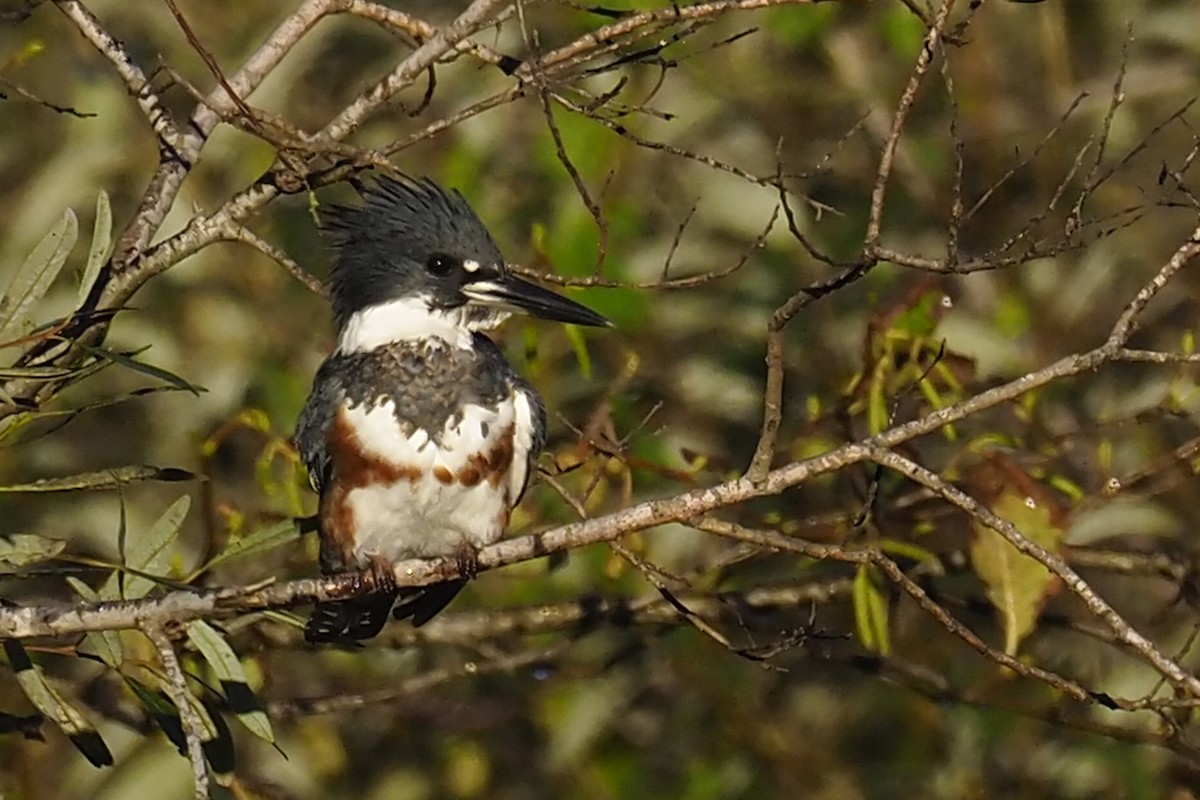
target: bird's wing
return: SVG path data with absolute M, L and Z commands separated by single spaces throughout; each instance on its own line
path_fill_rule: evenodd
M 519 475 L 519 485 L 514 487 L 512 504 L 514 507 L 520 503 L 536 468 L 536 460 L 546 443 L 547 429 L 547 413 L 543 401 L 531 384 L 519 377 L 514 377 L 514 401 L 517 417 L 517 446 L 525 449 L 525 460 L 523 474 Z
M 331 463 L 327 442 L 328 432 L 338 408 L 345 396 L 343 383 L 340 377 L 337 362 L 340 356 L 334 355 L 324 362 L 315 377 L 312 391 L 301 413 L 293 439 L 295 445 L 309 473 L 310 484 L 319 495 L 330 480 Z
M 339 408 L 346 399 L 343 357 L 335 354 L 324 362 L 315 377 L 312 391 L 299 417 L 293 440 L 308 471 L 312 487 L 320 495 L 329 487 L 332 473 L 332 461 L 328 439 L 330 430 Z M 371 638 L 378 634 L 386 622 L 397 595 L 395 589 L 331 602 L 318 602 L 305 626 L 304 636 L 309 643 L 351 643 Z M 330 539 L 330 532 L 322 523 L 319 527 L 321 571 L 326 574 L 338 572 L 345 568 L 340 547 Z
M 543 401 L 532 385 L 514 372 L 496 343 L 477 331 L 473 337 L 473 344 L 478 354 L 481 367 L 473 374 L 476 400 L 485 405 L 495 403 L 497 389 L 502 397 L 506 394 L 515 411 L 514 442 L 514 462 L 511 476 L 510 493 L 512 506 L 519 504 L 535 470 L 537 458 L 546 443 L 547 415 Z

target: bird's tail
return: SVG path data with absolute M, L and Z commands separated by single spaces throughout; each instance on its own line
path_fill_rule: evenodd
M 342 600 L 317 603 L 305 627 L 304 634 L 307 643 L 355 642 L 375 637 L 382 630 L 399 592 L 392 591 L 371 594 Z
M 421 627 L 448 605 L 467 583 L 466 579 L 454 579 L 426 586 L 413 590 L 402 590 L 399 602 L 392 612 L 396 620 L 411 619 L 413 627 Z

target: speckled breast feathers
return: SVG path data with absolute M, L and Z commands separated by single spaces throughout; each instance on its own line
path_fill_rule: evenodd
M 388 560 L 452 554 L 461 546 L 479 547 L 496 541 L 506 528 L 510 511 L 523 492 L 544 431 L 544 411 L 535 391 L 513 373 L 490 341 L 479 335 L 471 348 L 459 348 L 437 339 L 399 343 L 359 353 L 333 355 L 320 370 L 315 391 L 302 416 L 296 438 L 321 498 L 324 567 L 332 570 L 367 566 L 372 556 Z

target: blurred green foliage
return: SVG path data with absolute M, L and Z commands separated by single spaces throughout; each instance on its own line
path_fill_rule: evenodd
M 213 728 L 227 714 L 238 759 L 225 798 L 423 798 L 1118 798 L 1195 797 L 1196 765 L 1138 741 L 1167 722 L 1150 714 L 1118 717 L 999 671 L 892 589 L 875 569 L 759 552 L 673 525 L 625 541 L 640 556 L 681 579 L 671 589 L 725 592 L 724 631 L 750 650 L 808 631 L 765 664 L 739 656 L 686 624 L 590 620 L 564 632 L 429 644 L 388 637 L 354 653 L 303 648 L 289 614 L 190 628 L 186 664 Z M 961 139 L 966 207 L 994 186 L 992 198 L 957 232 L 964 251 L 983 254 L 1032 224 L 1030 241 L 1061 233 L 1071 202 L 1048 206 L 1059 185 L 1082 187 L 1132 20 L 1125 90 L 1106 148 L 1113 175 L 1087 200 L 1086 216 L 1116 230 L 1110 237 L 1008 269 L 938 277 L 884 263 L 864 280 L 808 306 L 787 330 L 785 405 L 777 460 L 804 458 L 963 398 L 1102 340 L 1122 306 L 1195 225 L 1193 211 L 1163 199 L 1162 164 L 1177 170 L 1195 141 L 1192 127 L 1160 124 L 1193 95 L 1200 62 L 1200 7 L 1183 1 L 985 3 L 962 41 L 947 46 L 955 105 L 935 73 L 921 90 L 896 156 L 882 236 L 890 249 L 941 258 L 957 173 L 951 114 Z M 315 369 L 334 337 L 326 303 L 256 249 L 222 242 L 153 279 L 116 320 L 94 367 L 43 411 L 0 431 L 0 485 L 148 464 L 181 468 L 204 478 L 187 486 L 145 480 L 75 494 L 0 492 L 0 595 L 9 600 L 138 597 L 164 579 L 200 588 L 315 575 L 315 543 L 289 523 L 315 506 L 288 439 Z M 603 279 L 641 283 L 691 277 L 747 263 L 729 276 L 685 289 L 567 289 L 616 323 L 615 332 L 580 332 L 515 320 L 499 336 L 506 353 L 537 384 L 551 410 L 551 443 L 541 464 L 595 516 L 739 475 L 752 458 L 761 417 L 766 320 L 791 294 L 836 272 L 807 254 L 779 220 L 758 249 L 753 244 L 778 204 L 777 191 L 692 159 L 641 146 L 593 120 L 555 106 L 564 149 L 604 216 Z M 613 120 L 638 135 L 766 177 L 786 174 L 799 229 L 833 259 L 852 259 L 860 248 L 881 146 L 926 30 L 906 3 L 825 3 L 726 15 L 616 73 L 579 77 L 571 98 L 621 89 L 621 101 L 653 108 Z M 1043 390 L 914 443 L 912 456 L 992 500 L 1035 485 L 1064 517 L 1050 544 L 1195 555 L 1195 457 L 1171 458 L 1197 436 L 1193 370 L 1123 365 Z M 22 335 L 71 311 L 107 249 L 105 208 L 117 237 L 133 216 L 158 152 L 123 84 L 50 2 L 23 22 L 0 26 L 0 78 L 48 102 L 94 116 L 64 114 L 0 87 L 0 286 L 6 286 L 51 227 L 74 219 L 95 244 L 37 261 L 60 270 L 17 325 Z M 999 623 L 990 598 L 1011 574 L 989 578 L 965 556 L 983 534 L 897 477 L 855 468 L 729 511 L 729 518 L 821 543 L 873 543 L 919 573 L 924 586 L 991 644 L 1116 696 L 1139 696 L 1157 679 L 1145 666 L 1072 629 L 1081 610 L 1038 584 L 1020 602 L 1029 629 Z M 52 725 L 0 735 L 0 796 L 7 799 L 190 797 L 189 767 L 162 732 L 176 723 L 144 636 L 106 632 L 79 645 L 29 643 L 25 678 L 0 670 L 0 714 L 34 714 L 21 680 L 75 708 L 103 737 L 117 764 L 95 771 Z M 515 264 L 568 279 L 595 276 L 602 233 L 565 171 L 535 92 L 400 151 L 397 166 L 462 189 Z M 408 52 L 408 40 L 341 16 L 320 23 L 249 102 L 315 131 Z M 604 597 L 645 604 L 660 597 L 638 570 L 603 546 L 482 575 L 448 615 Z M 172 234 L 258 178 L 275 158 L 271 146 L 224 126 L 203 153 L 163 231 Z M 401 139 L 511 83 L 466 59 L 440 66 L 430 103 L 418 113 L 423 82 L 362 127 L 360 145 Z M 148 72 L 163 63 L 206 91 L 214 81 L 162 3 L 88 4 Z M 180 1 L 180 8 L 223 69 L 232 72 L 294 4 Z M 1159 643 L 1184 643 L 1196 616 L 1166 579 L 1095 572 L 1088 579 Z M 337 186 L 278 200 L 250 226 L 320 278 L 330 262 L 311 210 L 350 195 Z M 647 2 L 607 2 L 604 13 L 540 2 L 525 8 L 540 51 L 563 45 Z M 1198 281 L 1185 274 L 1147 317 L 1138 346 L 1190 351 Z M 807 602 L 765 610 L 742 603 L 741 591 L 849 579 L 852 586 L 810 614 Z M 514 516 L 514 535 L 575 520 L 573 507 L 542 481 Z M 475 37 L 500 52 L 527 55 L 519 26 Z M 157 79 L 168 109 L 185 119 L 193 99 L 163 71 Z M 319 715 L 294 700 L 362 694 L 362 706 Z M 489 672 L 488 663 L 540 646 L 549 654 L 532 666 Z M 445 4 L 419 2 L 403 9 L 441 25 L 452 17 Z M 1028 159 L 1079 93 L 1088 98 L 1026 167 Z M 1142 476 L 1111 506 L 1104 487 L 1120 476 Z M 29 548 L 60 559 L 42 571 L 20 560 Z M 1003 459 L 1001 493 L 978 466 Z M 1185 739 L 1197 733 L 1187 710 L 1171 721 Z M 1124 738 L 1079 729 L 1121 724 Z M 872 514 L 854 526 L 872 490 Z

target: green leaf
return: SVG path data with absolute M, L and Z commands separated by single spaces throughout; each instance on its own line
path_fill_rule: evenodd
M 67 209 L 61 219 L 34 248 L 13 277 L 0 302 L 0 345 L 11 339 L 18 338 L 33 327 L 30 315 L 34 306 L 44 295 L 61 270 L 77 238 L 79 225 L 72 209 Z
M 143 704 L 183 756 L 186 752 L 186 736 L 181 723 L 179 710 L 172 696 L 174 688 L 168 676 L 156 668 L 143 664 L 145 674 L 153 678 L 153 683 L 147 684 L 125 676 L 126 685 Z M 195 712 L 200 724 L 200 741 L 204 743 L 213 741 L 219 734 L 217 727 L 205 706 L 186 686 L 182 693 L 187 704 Z
M 1052 475 L 1047 479 L 1047 483 L 1075 503 L 1079 503 L 1083 501 L 1087 495 L 1083 488 L 1066 476 L 1060 475 Z
M 143 536 L 132 537 L 132 543 L 124 554 L 124 564 L 133 570 L 152 575 L 162 575 L 168 568 L 174 544 L 190 506 L 191 498 L 187 495 L 183 495 L 171 505 Z M 120 587 L 122 572 L 111 575 L 98 592 L 102 599 L 137 599 L 146 595 L 156 583 L 151 579 L 140 575 L 132 575 L 125 579 L 124 592 Z
M 66 542 L 34 534 L 0 534 L 0 573 L 8 571 L 3 567 L 22 567 L 52 559 L 66 547 Z
M 999 614 L 1004 633 L 1004 651 L 1015 656 L 1021 642 L 1034 628 L 1046 598 L 1055 586 L 1055 576 L 1042 564 L 1019 551 L 1000 534 L 977 521 L 972 521 L 973 538 L 969 551 L 973 567 L 986 586 L 986 594 Z M 1006 489 L 994 505 L 993 511 L 1016 526 L 1024 536 L 1052 552 L 1058 552 L 1064 531 L 1053 522 L 1048 508 L 1017 491 Z
M 183 730 L 178 711 L 165 692 L 128 676 L 123 676 L 127 687 L 142 704 L 168 738 L 176 747 L 181 755 L 186 755 L 186 736 Z
M 118 631 L 108 630 L 104 631 L 91 632 L 85 635 L 84 641 L 103 662 L 114 669 L 118 668 L 123 660 L 123 645 Z M 97 602 L 101 599 L 98 593 L 77 577 L 73 576 L 67 576 L 66 580 L 69 586 L 84 600 L 90 602 Z
M 32 663 L 22 645 L 15 640 L 4 640 L 3 645 L 6 656 L 16 675 L 19 685 L 32 704 L 46 717 L 56 724 L 70 739 L 76 748 L 95 766 L 109 766 L 113 764 L 112 754 L 94 727 L 79 711 L 69 704 L 47 680 L 41 669 Z
M 128 518 L 127 507 L 123 490 L 118 490 L 119 520 L 118 518 L 117 544 L 118 554 L 122 565 L 126 564 L 126 551 L 128 531 Z M 111 578 L 112 587 L 109 586 L 110 581 L 106 581 L 101 587 L 100 592 L 102 597 L 107 600 L 123 597 L 125 588 L 125 574 L 120 570 L 116 570 Z
M 110 366 L 110 362 L 94 361 L 79 366 L 66 368 L 46 366 L 12 366 L 0 368 L 0 379 L 11 379 L 43 381 L 65 379 L 79 381 L 94 374 L 104 368 Z M 30 418 L 36 418 L 73 413 L 71 409 L 53 411 L 40 409 L 36 412 L 32 412 L 25 415 Z M 61 320 L 40 327 L 34 330 L 30 336 L 35 336 L 41 331 L 55 327 Z M 13 405 L 12 397 L 5 395 L 1 399 Z
M 192 384 L 181 377 L 162 368 L 139 361 L 130 355 L 113 351 L 100 347 L 79 343 L 80 347 L 97 357 L 147 375 L 175 387 L 189 392 L 197 396 L 207 390 L 203 387 Z
M 887 399 L 885 394 L 886 374 L 885 361 L 880 360 L 875 369 L 875 379 L 871 382 L 868 400 L 868 429 L 871 435 L 875 435 L 887 429 L 889 420 L 889 411 Z
M 911 560 L 918 563 L 926 564 L 937 567 L 937 573 L 941 573 L 941 566 L 937 555 L 929 550 L 909 542 L 885 538 L 878 542 L 879 548 L 884 552 L 894 556 Z
M 182 757 L 187 755 L 187 742 L 177 708 L 163 690 L 154 688 L 126 676 L 125 680 L 127 688 L 136 696 Z M 217 709 L 204 702 L 202 721 L 215 732 L 215 738 L 202 742 L 202 749 L 218 783 L 228 786 L 235 764 L 235 756 L 230 732 Z
M 873 570 L 869 564 L 860 564 L 855 575 L 852 590 L 856 627 L 860 640 L 865 648 L 887 657 L 891 653 L 887 599 L 874 581 Z
M 249 684 L 241 663 L 236 654 L 223 636 L 215 629 L 202 620 L 195 620 L 188 624 L 188 637 L 210 666 L 220 682 L 228 705 L 245 727 L 257 736 L 274 744 L 274 737 L 270 722 Z
M 0 379 L 37 380 L 53 380 L 71 376 L 76 370 L 57 367 L 43 366 L 20 367 L 12 366 L 0 368 Z
M 62 477 L 42 479 L 28 483 L 0 486 L 0 493 L 9 492 L 35 493 L 80 490 L 104 490 L 117 488 L 132 483 L 150 481 L 172 482 L 194 480 L 200 476 L 183 469 L 170 467 L 165 468 L 148 465 L 132 465 Z
M 210 560 L 203 569 L 207 570 L 227 561 L 247 555 L 270 550 L 298 538 L 300 534 L 298 527 L 292 520 L 284 520 L 257 530 L 232 542 L 220 553 Z
M 27 444 L 58 429 L 83 413 L 120 404 L 152 394 L 180 391 L 174 387 L 162 386 L 140 388 L 124 394 L 112 396 L 74 407 L 52 409 L 42 408 L 34 412 L 28 412 L 5 418 L 0 421 L 0 444 L 12 437 L 35 420 L 57 420 L 57 425 L 45 426 L 46 430 L 31 436 L 22 443 Z M 95 369 L 86 368 L 75 373 L 77 377 L 89 374 Z M 4 396 L 0 396 L 0 401 L 4 400 Z M 102 362 L 105 366 L 109 362 Z
M 225 721 L 218 704 L 214 701 L 204 701 L 204 705 L 217 732 L 217 736 L 209 742 L 204 742 L 202 747 L 216 783 L 227 788 L 233 785 L 236 767 L 236 750 L 231 731 Z
M 106 192 L 102 190 L 97 197 L 96 212 L 90 249 L 78 292 L 77 305 L 82 308 L 99 274 L 101 268 L 111 254 L 112 238 L 112 216 L 109 198 Z

